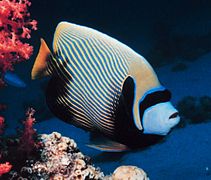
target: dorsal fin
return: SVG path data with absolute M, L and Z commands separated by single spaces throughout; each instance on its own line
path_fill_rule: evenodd
M 31 79 L 34 79 L 32 80 L 39 78 L 49 75 L 49 73 L 47 71 L 47 62 L 50 58 L 51 53 L 45 41 L 41 37 L 41 42 L 39 51 L 34 64 L 32 70 L 31 75 Z

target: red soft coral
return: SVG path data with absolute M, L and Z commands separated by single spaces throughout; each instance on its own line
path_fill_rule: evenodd
M 5 162 L 7 163 L 0 164 L 0 176 L 1 176 L 6 173 L 7 173 L 11 170 L 12 166 L 9 162 Z
M 13 70 L 13 64 L 29 59 L 33 51 L 33 47 L 26 43 L 22 42 L 23 39 L 28 39 L 30 38 L 31 30 L 36 30 L 37 28 L 37 21 L 33 20 L 30 19 L 30 14 L 28 11 L 28 7 L 32 4 L 27 0 L 1 0 L 0 3 L 0 70 L 1 74 L 0 79 L 0 85 L 3 85 L 3 81 L 2 81 L 4 74 L 7 70 Z
M 9 70 L 13 70 L 13 65 L 22 61 L 29 59 L 33 51 L 33 47 L 27 43 L 22 40 L 31 38 L 31 30 L 37 30 L 37 21 L 30 19 L 30 13 L 28 12 L 28 8 L 32 3 L 27 0 L 0 0 L 0 88 L 4 86 L 5 84 L 4 80 L 4 76 L 5 72 Z M 0 103 L 0 110 L 2 110 L 2 106 Z M 1 133 L 1 127 L 0 130 Z
M 30 154 L 35 147 L 36 145 L 34 138 L 34 137 L 36 134 L 36 132 L 34 128 L 33 130 L 33 125 L 35 122 L 35 118 L 33 117 L 35 112 L 36 111 L 32 108 L 29 108 L 26 114 L 27 117 L 25 121 L 23 122 L 24 126 L 24 130 L 22 136 L 20 138 L 20 143 L 19 150 L 26 152 L 28 154 Z

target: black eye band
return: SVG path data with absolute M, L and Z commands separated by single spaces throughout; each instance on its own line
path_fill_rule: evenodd
M 142 122 L 144 111 L 148 108 L 159 103 L 166 102 L 170 100 L 171 98 L 171 94 L 169 90 L 163 89 L 165 90 L 153 92 L 147 95 L 146 96 L 142 102 L 140 102 L 139 107 L 139 113 L 141 121 Z

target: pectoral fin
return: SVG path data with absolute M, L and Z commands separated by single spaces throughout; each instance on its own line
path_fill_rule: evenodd
M 130 149 L 126 146 L 122 144 L 118 143 L 110 145 L 106 144 L 94 144 L 96 145 L 92 144 L 86 146 L 93 148 L 94 149 L 95 149 L 105 152 L 121 152 L 129 150 Z
M 106 152 L 121 152 L 129 150 L 129 148 L 125 145 L 118 142 L 113 141 L 104 137 L 99 137 L 101 138 L 97 138 L 97 140 L 92 140 L 92 144 L 88 144 L 87 146 L 101 151 Z

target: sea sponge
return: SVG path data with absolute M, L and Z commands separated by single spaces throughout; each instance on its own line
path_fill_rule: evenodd
M 110 178 L 110 180 L 149 180 L 149 178 L 148 178 L 146 173 L 141 169 L 135 166 L 121 166 L 119 167 L 115 170 L 113 174 Z

